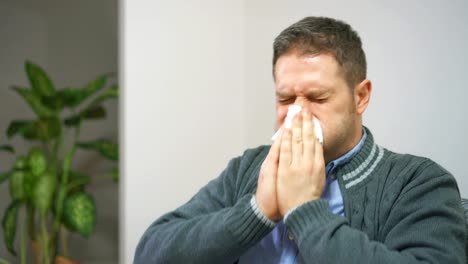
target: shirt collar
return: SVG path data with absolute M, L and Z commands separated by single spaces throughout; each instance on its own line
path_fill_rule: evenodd
M 348 162 L 360 151 L 364 144 L 367 137 L 367 134 L 365 129 L 363 129 L 363 134 L 359 143 L 352 149 L 343 155 L 334 160 L 329 162 L 326 166 L 326 175 L 328 176 L 333 173 L 333 172 L 338 166 L 342 166 Z

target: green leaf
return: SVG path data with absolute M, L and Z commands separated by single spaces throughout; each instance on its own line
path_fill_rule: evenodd
M 16 227 L 18 215 L 18 210 L 21 205 L 21 202 L 17 201 L 13 201 L 6 210 L 3 218 L 2 225 L 4 232 L 4 241 L 6 246 L 10 253 L 16 256 L 16 253 L 14 249 L 14 243 L 16 232 Z
M 82 117 L 85 119 L 98 119 L 105 118 L 106 116 L 106 112 L 104 108 L 100 105 L 96 105 L 88 108 L 82 111 Z
M 0 145 L 0 151 L 4 151 L 8 152 L 13 153 L 15 152 L 14 148 L 10 145 L 9 145 L 3 144 L 5 145 Z
M 59 118 L 55 117 L 50 117 L 52 118 L 44 118 L 39 120 L 35 122 L 31 132 L 30 135 L 31 136 L 38 139 L 46 141 L 59 137 L 61 132 L 61 124 Z
M 12 172 L 8 171 L 6 172 L 0 172 L 0 184 L 2 183 L 10 177 L 11 173 Z
M 12 200 L 17 200 L 21 201 L 25 199 L 24 183 L 24 179 L 27 172 L 19 170 L 14 170 L 16 171 L 13 171 L 10 177 L 9 183 L 10 185 L 10 193 Z
M 50 172 L 46 172 L 45 174 L 38 178 L 35 184 L 32 193 L 32 202 L 35 208 L 39 211 L 41 216 L 46 216 L 47 212 L 51 207 L 53 200 L 54 193 L 56 188 L 56 183 L 57 185 L 56 178 Z
M 111 142 L 111 141 L 104 139 L 98 139 L 98 140 L 86 142 L 79 142 L 78 141 L 77 146 L 83 149 L 89 150 L 93 150 L 98 152 L 105 157 L 111 160 L 115 161 L 119 159 L 119 156 L 118 145 Z
M 24 137 L 29 130 L 30 130 L 34 123 L 34 121 L 18 120 L 13 120 L 9 125 L 7 131 L 7 136 L 9 139 L 17 134 L 19 134 Z
M 85 185 L 90 183 L 91 181 L 91 177 L 88 175 L 84 174 L 80 172 L 74 171 L 69 171 L 69 183 L 67 187 L 68 192 L 69 191 L 73 191 L 79 189 Z
M 33 195 L 35 186 L 37 181 L 38 181 L 38 177 L 34 176 L 31 172 L 27 171 L 24 171 L 25 175 L 24 176 L 23 183 L 25 195 L 29 202 L 33 200 Z
M 94 80 L 87 84 L 87 85 L 84 90 L 85 90 L 88 96 L 89 96 L 95 93 L 100 90 L 105 86 L 107 79 L 107 74 L 106 74 L 99 76 Z
M 72 127 L 77 126 L 81 123 L 82 119 L 82 117 L 78 114 L 67 118 L 64 120 L 64 124 L 68 127 Z
M 23 156 L 25 155 L 21 155 L 17 157 L 14 165 L 14 169 L 20 170 L 24 170 L 28 168 L 28 162 L 27 157 Z
M 48 108 L 58 113 L 59 112 L 64 108 L 64 100 L 60 94 L 60 91 L 57 91 L 54 95 L 50 96 L 43 96 L 41 99 L 42 104 Z
M 86 119 L 101 119 L 106 117 L 106 112 L 104 108 L 102 106 L 98 105 L 99 106 L 92 106 L 88 108 L 85 109 L 79 113 L 70 117 L 69 117 L 64 120 L 64 124 L 69 127 L 77 126 L 80 122 Z
M 56 112 L 51 109 L 43 104 L 41 100 L 40 96 L 33 91 L 25 88 L 17 87 L 13 87 L 14 90 L 23 97 L 23 98 L 29 105 L 36 114 L 40 117 L 50 117 L 56 115 Z
M 74 108 L 81 104 L 89 96 L 86 91 L 80 88 L 68 88 L 68 87 L 57 92 L 56 100 L 60 101 L 65 107 Z
M 109 99 L 113 99 L 118 97 L 119 95 L 118 87 L 117 85 L 113 85 L 108 89 L 96 98 L 94 99 L 90 105 L 97 105 Z
M 90 195 L 83 192 L 84 193 L 77 193 L 67 197 L 64 203 L 63 219 L 65 224 L 70 230 L 78 232 L 86 238 L 91 234 L 94 228 L 96 221 L 96 206 L 94 200 Z
M 35 147 L 30 150 L 30 151 L 28 155 L 28 163 L 30 170 L 30 171 L 34 176 L 38 177 L 40 176 L 46 171 L 47 167 L 47 161 L 46 157 L 44 153 L 40 148 L 36 147 Z
M 57 117 L 52 117 L 48 118 L 42 118 L 38 120 L 34 121 L 22 120 L 15 120 L 11 122 L 7 130 L 7 135 L 9 139 L 19 133 L 23 138 L 30 140 L 38 140 L 47 141 L 56 138 L 60 135 L 61 130 L 61 126 L 60 121 Z
M 49 77 L 42 68 L 41 68 L 37 65 L 31 62 L 27 61 L 25 64 L 25 69 L 32 87 L 32 90 L 37 94 L 41 96 L 51 96 L 55 93 L 55 89 Z
M 107 79 L 107 75 L 101 75 L 94 80 L 89 83 L 83 88 L 71 88 L 67 87 L 62 90 L 58 91 L 56 97 L 52 100 L 48 101 L 53 102 L 56 104 L 61 104 L 64 106 L 71 108 L 75 108 L 91 96 L 103 88 L 106 83 Z

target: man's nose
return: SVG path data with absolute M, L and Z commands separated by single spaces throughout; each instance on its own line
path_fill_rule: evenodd
M 294 102 L 294 105 L 297 105 L 301 107 L 302 108 L 306 107 L 305 106 L 306 100 L 307 99 L 302 96 L 297 96 Z

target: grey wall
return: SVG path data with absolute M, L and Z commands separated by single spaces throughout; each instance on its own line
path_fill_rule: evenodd
M 100 74 L 107 72 L 117 72 L 118 50 L 117 39 L 117 0 L 96 1 L 62 1 L 50 0 L 42 1 L 24 0 L 12 1 L 0 0 L 0 37 L 2 41 L 0 45 L 0 106 L 0 143 L 7 141 L 4 131 L 12 118 L 33 118 L 34 115 L 20 98 L 9 89 L 12 84 L 28 85 L 24 70 L 24 60 L 29 59 L 44 67 L 58 87 L 83 85 Z M 118 229 L 118 185 L 108 180 L 95 179 L 88 190 L 94 195 L 98 209 L 98 218 L 95 232 L 87 241 L 79 235 L 71 235 L 70 242 L 71 257 L 80 260 L 84 263 L 117 263 Z M 106 121 L 88 123 L 83 127 L 82 140 L 94 139 L 98 137 L 107 137 L 118 140 L 118 129 L 117 102 L 109 102 L 106 106 L 108 110 L 108 117 Z M 102 175 L 112 166 L 97 155 L 86 152 L 77 152 L 74 168 L 93 175 Z M 3 183 L 0 187 L 0 211 L 2 215 L 9 202 L 8 185 Z M 0 171 L 8 170 L 14 158 L 6 154 L 1 154 L 0 163 Z M 18 138 L 12 141 L 19 153 L 24 153 L 30 145 Z M 4 245 L 0 242 L 0 257 L 9 256 Z M 0 229 L 0 235 L 3 240 L 3 233 Z
M 122 207 L 124 218 L 121 228 L 124 241 L 121 245 L 121 263 L 131 263 L 136 245 L 143 232 L 154 219 L 184 202 L 225 167 L 230 157 L 240 154 L 242 149 L 268 143 L 273 131 L 274 110 L 273 83 L 271 79 L 272 42 L 275 36 L 287 26 L 307 15 L 324 15 L 339 18 L 348 22 L 361 34 L 368 59 L 369 77 L 373 82 L 373 94 L 363 122 L 372 130 L 378 143 L 394 151 L 427 156 L 443 165 L 456 176 L 463 196 L 468 196 L 468 181 L 464 164 L 468 156 L 468 127 L 466 99 L 468 95 L 467 88 L 468 48 L 468 2 L 459 0 L 447 1 L 309 1 L 269 1 L 265 0 L 231 1 L 173 1 L 164 3 L 133 0 L 124 2 L 122 63 L 125 91 L 123 114 L 124 120 L 125 179 Z

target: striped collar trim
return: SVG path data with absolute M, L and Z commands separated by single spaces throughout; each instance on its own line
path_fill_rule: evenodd
M 363 147 L 352 159 L 351 161 L 339 169 L 339 173 L 338 177 L 342 178 L 345 188 L 348 189 L 359 184 L 369 177 L 376 168 L 381 161 L 384 155 L 384 148 L 375 144 L 371 132 L 365 126 L 364 128 L 367 134 L 367 137 Z

